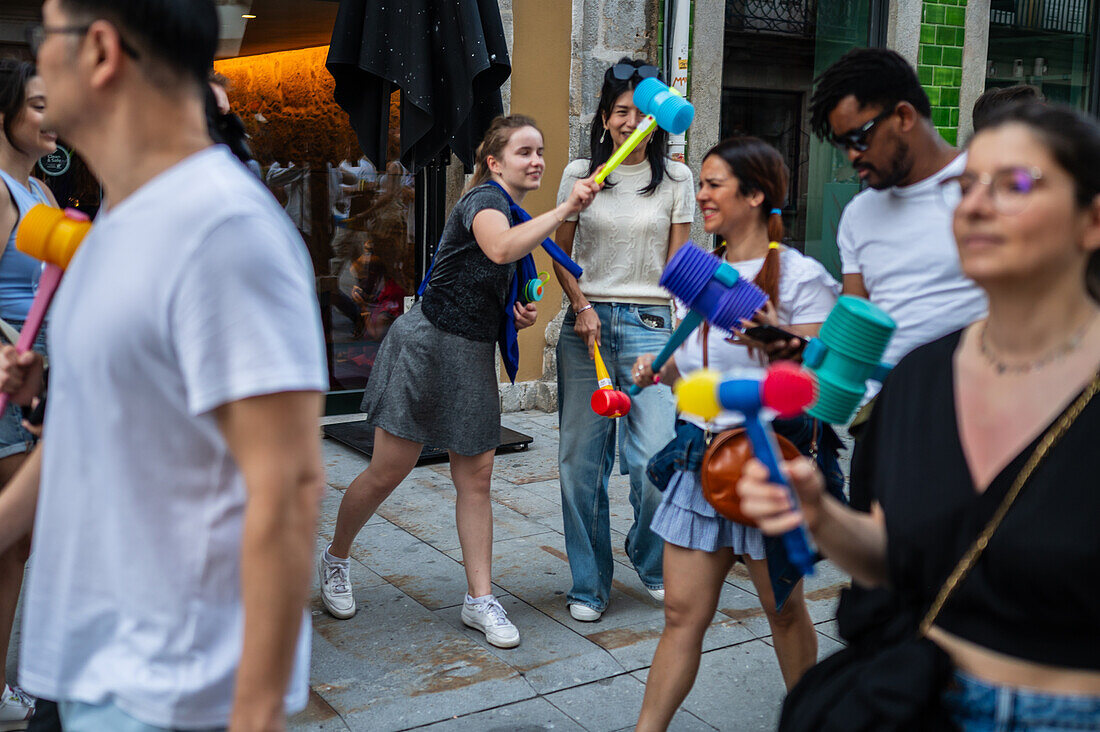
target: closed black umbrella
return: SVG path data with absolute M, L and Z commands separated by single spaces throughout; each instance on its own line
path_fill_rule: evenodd
M 326 66 L 335 79 L 335 99 L 347 112 L 365 155 L 380 169 L 385 169 L 390 96 L 394 89 L 401 89 L 400 158 L 406 168 L 415 172 L 439 159 L 448 147 L 470 168 L 476 146 L 492 119 L 503 112 L 499 89 L 510 74 L 510 64 L 497 0 L 341 0 Z

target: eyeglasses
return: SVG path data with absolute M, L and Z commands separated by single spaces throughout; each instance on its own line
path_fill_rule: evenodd
M 655 66 L 646 64 L 639 66 L 635 66 L 629 63 L 617 63 L 609 69 L 605 74 L 605 82 L 613 78 L 619 81 L 628 81 L 635 77 L 640 81 L 649 78 L 657 77 L 659 72 Z
M 895 112 L 895 108 L 883 112 L 856 129 L 840 135 L 831 134 L 829 141 L 843 152 L 852 149 L 862 153 L 868 149 L 870 135 L 876 126 Z
M 992 173 L 977 174 L 968 172 L 945 179 L 940 184 L 940 190 L 945 202 L 953 210 L 979 186 L 988 188 L 991 203 L 994 209 L 1001 214 L 1012 215 L 1019 213 L 1025 208 L 1029 200 L 1029 195 L 1042 179 L 1042 172 L 1038 168 L 1016 167 L 1008 167 Z
M 37 55 L 41 46 L 49 34 L 65 34 L 84 35 L 90 30 L 91 24 L 68 26 L 49 27 L 42 24 L 33 24 L 26 27 L 25 38 L 33 54 Z M 137 61 L 140 57 L 139 53 L 119 34 L 119 41 L 120 47 L 125 54 Z

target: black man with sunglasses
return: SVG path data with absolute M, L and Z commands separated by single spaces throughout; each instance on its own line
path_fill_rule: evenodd
M 842 213 L 837 234 L 845 293 L 866 297 L 891 315 L 899 326 L 883 359 L 892 364 L 913 349 L 983 317 L 986 307 L 984 293 L 961 272 L 951 224 L 954 206 L 941 195 L 939 181 L 962 172 L 967 157 L 946 142 L 933 125 L 930 103 L 912 66 L 896 52 L 885 49 L 856 49 L 846 54 L 819 77 L 810 103 L 811 125 L 818 137 L 834 144 L 845 154 L 862 181 L 870 187 L 854 197 Z

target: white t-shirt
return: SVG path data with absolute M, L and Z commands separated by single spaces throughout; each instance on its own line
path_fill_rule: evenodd
M 670 225 L 692 222 L 695 210 L 694 183 L 690 168 L 672 159 L 666 161 L 666 176 L 652 193 L 643 195 L 638 192 L 650 183 L 651 167 L 648 161 L 633 165 L 620 165 L 608 179 L 616 184 L 599 192 L 590 206 L 582 212 L 566 219 L 578 222 L 572 248 L 572 257 L 585 271 L 578 284 L 586 298 L 592 301 L 668 305 L 670 297 L 658 283 L 667 261 Z M 590 161 L 578 159 L 570 163 L 564 170 L 558 194 L 558 204 L 566 200 L 575 182 L 585 176 Z
M 894 364 L 915 348 L 961 328 L 985 316 L 987 304 L 984 292 L 962 273 L 952 227 L 952 211 L 945 203 L 939 190 L 940 181 L 964 171 L 966 160 L 965 152 L 933 176 L 910 186 L 880 190 L 868 189 L 858 194 L 843 211 L 838 228 L 837 240 L 844 274 L 861 274 L 871 301 L 889 314 L 896 322 L 898 327 L 884 355 L 884 362 Z
M 222 147 L 204 149 L 161 174 L 99 218 L 72 261 L 54 301 L 50 328 L 51 378 L 30 575 L 24 600 L 20 683 L 33 695 L 95 704 L 110 701 L 143 722 L 168 729 L 226 725 L 244 636 L 240 565 L 245 486 L 211 411 L 219 405 L 252 396 L 296 390 L 322 391 L 327 388 L 325 356 L 312 270 L 303 242 L 271 194 Z M 286 698 L 288 712 L 303 709 L 308 697 L 310 622 L 304 611 L 294 668 Z
M 781 249 L 778 316 L 781 324 L 798 325 L 824 322 L 840 294 L 840 286 L 818 261 L 789 248 Z M 747 369 L 760 369 L 765 363 L 752 357 L 745 346 L 727 341 L 728 333 L 712 327 L 707 338 L 708 367 L 722 373 Z M 702 356 L 702 327 L 690 336 L 673 354 L 679 372 L 683 376 L 703 367 Z M 743 423 L 742 414 L 724 411 L 708 425 L 703 419 L 682 413 L 682 418 L 704 429 L 728 429 Z M 763 264 L 763 257 L 751 260 L 731 263 L 743 279 L 753 281 Z M 677 301 L 678 311 L 681 318 L 687 313 L 686 309 Z

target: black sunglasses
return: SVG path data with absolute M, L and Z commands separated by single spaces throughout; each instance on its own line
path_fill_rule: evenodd
M 33 24 L 25 27 L 25 40 L 35 56 L 49 34 L 65 34 L 84 35 L 91 29 L 91 24 L 56 27 L 51 27 L 40 24 Z M 140 58 L 139 53 L 119 34 L 119 45 L 123 52 L 136 61 Z
M 659 72 L 655 66 L 647 64 L 637 66 L 627 63 L 618 63 L 609 68 L 605 75 L 605 81 L 613 78 L 619 81 L 627 81 L 636 77 L 639 81 L 644 79 L 657 77 Z
M 868 149 L 870 135 L 876 126 L 895 112 L 896 107 L 883 112 L 856 129 L 840 135 L 831 134 L 829 141 L 843 152 L 852 149 L 862 153 Z

